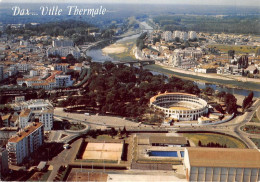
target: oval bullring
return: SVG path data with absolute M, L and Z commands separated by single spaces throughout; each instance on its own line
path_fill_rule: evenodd
M 180 121 L 187 121 L 196 120 L 201 116 L 207 114 L 208 110 L 208 105 L 206 101 L 202 99 L 195 95 L 184 93 L 162 93 L 164 94 L 159 94 L 155 96 L 150 99 L 150 106 L 160 110 L 163 111 L 166 117 L 170 117 L 176 119 Z

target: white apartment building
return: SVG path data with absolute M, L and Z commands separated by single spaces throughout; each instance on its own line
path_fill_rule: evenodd
M 71 40 L 53 40 L 52 42 L 52 46 L 55 47 L 69 47 L 67 46 L 73 47 L 74 46 L 74 42 Z
M 61 63 L 57 64 L 54 64 L 53 66 L 53 70 L 55 70 L 62 71 L 66 73 L 68 69 L 69 65 L 68 63 Z
M 51 108 L 53 107 L 51 103 L 50 104 L 49 100 L 37 99 L 31 99 L 31 100 L 20 102 L 15 103 L 11 105 L 14 110 L 16 110 L 31 109 L 32 111 L 36 110 L 40 110 L 44 109 Z
M 40 76 L 38 75 L 40 75 L 38 71 L 36 70 L 30 70 L 30 77 Z
M 181 31 L 174 31 L 173 37 L 174 36 L 173 38 L 175 39 L 176 37 L 180 38 L 181 36 Z
M 49 55 L 53 55 L 58 56 L 58 55 L 62 57 L 66 57 L 68 54 L 72 54 L 74 57 L 74 58 L 78 59 L 81 55 L 80 56 L 80 51 L 78 47 L 52 47 L 54 48 L 49 48 L 47 51 L 47 57 L 49 57 Z
M 44 130 L 47 131 L 51 130 L 53 127 L 53 118 L 54 110 L 51 108 L 46 108 L 48 109 L 44 109 L 32 112 L 35 114 L 35 118 L 36 120 L 38 117 L 39 121 L 39 122 L 43 123 L 44 126 Z
M 30 124 L 30 122 L 32 115 L 31 109 L 23 109 L 20 114 L 19 117 L 19 126 L 20 128 L 24 128 Z
M 189 39 L 196 39 L 197 37 L 197 33 L 194 31 L 189 31 L 188 34 L 189 35 Z
M 166 42 L 171 41 L 173 40 L 172 36 L 172 32 L 170 31 L 166 31 L 163 33 L 163 37 Z
M 57 87 L 65 87 L 72 86 L 73 84 L 73 80 L 71 80 L 71 75 L 55 75 L 56 88 Z
M 188 40 L 188 33 L 186 32 L 181 32 L 180 39 L 184 41 Z
M 30 65 L 29 64 L 25 62 L 20 62 L 22 63 L 17 63 L 16 65 L 18 69 L 18 71 L 25 72 L 26 72 L 30 69 Z
M 30 157 L 30 155 L 42 145 L 44 141 L 44 131 L 43 124 L 41 123 L 31 123 L 31 125 L 30 125 L 23 130 L 17 133 L 17 135 L 12 137 L 8 140 L 7 148 L 8 152 L 8 160 L 10 164 L 15 165 L 20 165 L 26 157 Z

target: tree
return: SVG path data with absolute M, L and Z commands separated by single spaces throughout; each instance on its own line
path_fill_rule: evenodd
M 69 61 L 75 61 L 75 59 L 73 55 L 71 54 L 69 54 L 66 56 L 66 60 Z
M 244 111 L 251 103 L 253 99 L 254 93 L 251 91 L 248 95 L 248 96 L 244 98 L 242 106 L 243 113 Z
M 236 50 L 229 50 L 228 52 L 228 56 L 232 58 L 233 59 L 234 59 L 235 51 Z
M 236 105 L 237 100 L 234 95 L 233 95 L 229 93 L 227 93 L 224 98 L 226 107 L 226 112 L 230 114 L 238 112 L 237 111 L 237 103 Z
M 203 89 L 204 93 L 209 96 L 210 94 L 211 96 L 214 92 L 214 90 L 210 87 L 205 87 L 207 88 Z
M 114 127 L 112 127 L 109 133 L 113 138 L 115 135 L 117 135 L 117 132 Z
M 3 123 L 2 117 L 0 115 L 0 128 L 2 128 L 4 126 Z

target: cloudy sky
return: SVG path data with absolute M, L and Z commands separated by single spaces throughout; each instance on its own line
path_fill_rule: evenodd
M 260 6 L 260 1 L 258 0 L 148 0 L 100 0 L 0 0 L 0 2 L 4 2 L 21 3 L 25 2 L 28 3 L 28 2 L 37 3 L 49 2 L 54 3 L 128 3 L 137 4 L 135 3 L 142 4 L 140 3 L 149 4 L 197 4 L 216 5 L 225 5 L 244 6 Z

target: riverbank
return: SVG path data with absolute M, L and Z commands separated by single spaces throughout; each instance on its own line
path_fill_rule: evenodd
M 214 78 L 210 77 L 204 77 L 196 75 L 184 73 L 182 72 L 173 71 L 172 69 L 166 68 L 159 65 L 147 65 L 149 66 L 145 66 L 145 68 L 151 70 L 151 71 L 155 71 L 169 76 L 174 76 L 193 81 L 200 81 L 209 84 L 213 84 L 225 86 L 232 88 L 243 89 L 255 91 L 260 91 L 260 84 L 258 83 L 248 82 L 244 82 L 233 80 L 229 78 L 223 79 Z

